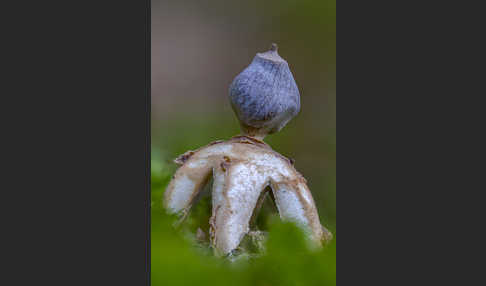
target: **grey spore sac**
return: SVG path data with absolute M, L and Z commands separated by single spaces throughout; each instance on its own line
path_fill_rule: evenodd
M 283 128 L 300 110 L 300 95 L 297 85 L 286 61 L 278 55 L 276 44 L 272 44 L 271 49 L 263 53 L 257 53 L 250 65 L 243 70 L 233 81 L 229 89 L 229 96 L 231 105 L 240 123 L 243 133 L 246 135 L 262 138 L 266 135 L 277 132 Z

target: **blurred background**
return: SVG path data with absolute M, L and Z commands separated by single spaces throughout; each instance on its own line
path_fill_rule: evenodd
M 268 50 L 272 42 L 278 43 L 279 53 L 288 63 L 301 93 L 301 112 L 287 126 L 278 133 L 269 136 L 264 139 L 276 151 L 295 160 L 295 166 L 306 178 L 317 205 L 322 224 L 329 228 L 336 237 L 336 83 L 336 15 L 335 0 L 228 1 L 218 0 L 206 1 L 186 0 L 182 1 L 152 0 L 151 48 L 152 114 L 151 128 L 152 136 L 152 261 L 153 285 L 163 278 L 156 273 L 154 259 L 159 259 L 155 251 L 165 240 L 163 231 L 157 232 L 157 218 L 161 213 L 161 197 L 166 183 L 177 167 L 171 161 L 176 157 L 188 150 L 193 150 L 216 140 L 227 139 L 239 133 L 239 125 L 228 101 L 228 88 L 234 77 L 249 65 L 256 53 Z

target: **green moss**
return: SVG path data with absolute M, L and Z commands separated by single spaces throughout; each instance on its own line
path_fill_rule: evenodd
M 302 232 L 295 225 L 288 223 L 282 223 L 273 212 L 270 205 L 262 214 L 263 218 L 259 217 L 259 227 L 264 227 L 269 232 L 267 241 L 265 242 L 266 250 L 265 254 L 257 258 L 241 259 L 233 263 L 213 257 L 207 244 L 199 244 L 195 242 L 193 234 L 199 226 L 207 234 L 207 227 L 210 214 L 210 197 L 207 193 L 195 207 L 182 227 L 177 229 L 172 226 L 173 218 L 167 215 L 162 207 L 163 192 L 175 169 L 159 150 L 153 150 L 152 170 L 151 249 L 151 277 L 153 286 L 164 285 L 233 285 L 336 285 L 336 247 L 335 240 L 329 245 L 318 251 L 310 249 Z

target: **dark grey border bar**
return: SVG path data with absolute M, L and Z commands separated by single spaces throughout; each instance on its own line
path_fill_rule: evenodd
M 55 1 L 12 2 L 4 9 L 11 18 L 1 18 L 10 24 L 2 39 L 6 57 L 2 61 L 3 76 L 0 104 L 2 124 L 1 162 L 3 171 L 0 182 L 0 209 L 2 220 L 2 263 L 7 266 L 0 277 L 0 285 L 149 285 L 150 279 L 150 1 L 112 1 L 88 0 L 71 2 Z

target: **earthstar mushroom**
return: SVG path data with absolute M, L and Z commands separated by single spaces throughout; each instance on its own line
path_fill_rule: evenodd
M 296 84 L 286 61 L 278 55 L 276 45 L 272 44 L 270 51 L 258 54 L 247 68 L 235 78 L 230 87 L 230 101 L 242 128 L 243 135 L 237 136 L 225 141 L 216 141 L 194 151 L 189 151 L 176 158 L 175 162 L 180 165 L 169 184 L 164 195 L 164 204 L 169 213 L 180 214 L 183 218 L 187 215 L 197 196 L 211 178 L 213 182 L 212 191 L 212 215 L 210 219 L 210 242 L 217 255 L 228 255 L 238 247 L 243 239 L 250 231 L 250 221 L 257 207 L 265 196 L 261 195 L 270 187 L 280 216 L 283 220 L 292 221 L 303 228 L 311 240 L 318 245 L 331 239 L 332 235 L 321 225 L 314 201 L 305 179 L 294 167 L 292 161 L 272 149 L 269 145 L 262 141 L 267 134 L 275 133 L 284 127 L 300 110 L 300 95 Z

